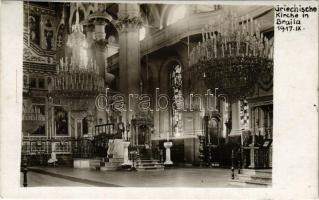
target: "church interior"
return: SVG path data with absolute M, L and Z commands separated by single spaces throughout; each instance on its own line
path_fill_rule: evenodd
M 273 122 L 273 74 L 274 10 L 272 6 L 176 4 L 168 4 L 44 2 L 24 1 L 23 60 L 23 100 L 21 165 L 30 168 L 35 167 L 39 169 L 64 168 L 80 169 L 102 173 L 142 173 L 146 171 L 162 171 L 190 169 L 205 169 L 205 176 L 209 176 L 209 170 L 221 169 L 229 175 L 227 181 L 231 184 L 243 186 L 271 186 Z

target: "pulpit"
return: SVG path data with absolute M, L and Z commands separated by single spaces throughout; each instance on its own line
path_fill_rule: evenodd
M 250 108 L 251 124 L 250 126 L 251 130 L 248 135 L 243 137 L 243 143 L 242 150 L 243 148 L 244 167 L 253 168 L 272 168 L 272 143 L 273 135 L 272 131 L 273 125 L 273 96 L 264 96 L 262 97 L 248 98 L 248 104 Z
M 132 127 L 131 144 L 132 146 L 136 146 L 138 150 L 140 158 L 143 159 L 151 159 L 152 157 L 152 149 L 151 134 L 153 127 L 153 120 L 149 118 L 145 117 L 138 117 L 133 119 L 132 120 Z
M 203 124 L 204 134 L 201 139 L 202 146 L 200 150 L 201 152 L 202 162 L 204 162 L 208 165 L 215 164 L 219 165 L 219 158 L 217 150 L 217 146 L 220 144 L 221 132 L 221 116 L 219 112 L 218 111 L 214 111 L 208 116 L 204 116 L 203 120 Z

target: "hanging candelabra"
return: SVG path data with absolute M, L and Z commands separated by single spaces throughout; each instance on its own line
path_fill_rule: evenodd
M 192 70 L 197 73 L 198 78 L 203 79 L 208 88 L 219 88 L 219 92 L 227 95 L 230 101 L 238 100 L 253 93 L 257 82 L 264 74 L 273 74 L 273 40 L 270 40 L 261 33 L 261 25 L 249 15 L 238 17 L 229 10 L 223 16 L 219 16 L 216 22 L 212 21 L 202 29 L 202 42 L 199 42 L 192 50 L 190 54 L 190 65 Z
M 67 45 L 72 51 L 72 56 L 70 57 L 61 58 L 56 68 L 57 75 L 54 78 L 52 83 L 49 88 L 51 96 L 65 96 L 70 97 L 75 96 L 94 96 L 104 91 L 105 86 L 104 77 L 100 75 L 97 66 L 96 62 L 92 60 L 88 60 L 87 50 L 88 46 L 87 43 L 86 38 L 82 31 L 82 27 L 79 22 L 79 14 L 77 10 L 76 15 L 76 21 L 72 28 L 72 33 L 68 37 Z

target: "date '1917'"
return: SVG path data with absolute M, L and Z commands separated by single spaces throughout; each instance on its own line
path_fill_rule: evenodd
M 278 26 L 277 27 L 278 31 L 284 32 L 299 31 L 303 30 L 302 27 L 303 26 L 286 26 L 280 25 Z

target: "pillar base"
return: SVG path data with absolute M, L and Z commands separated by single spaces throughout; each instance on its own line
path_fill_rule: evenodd
M 165 161 L 164 164 L 164 166 L 172 166 L 173 164 L 173 162 L 171 161 Z
M 130 142 L 126 142 L 128 141 L 124 142 L 123 141 L 124 153 L 124 162 L 120 165 L 123 167 L 128 166 L 132 166 L 132 162 L 133 161 L 129 160 L 128 152 L 128 148 L 130 144 Z
M 164 146 L 166 149 L 166 159 L 164 163 L 165 166 L 172 166 L 173 164 L 173 162 L 171 160 L 171 153 L 170 149 L 173 145 L 172 142 L 166 142 L 165 141 Z

